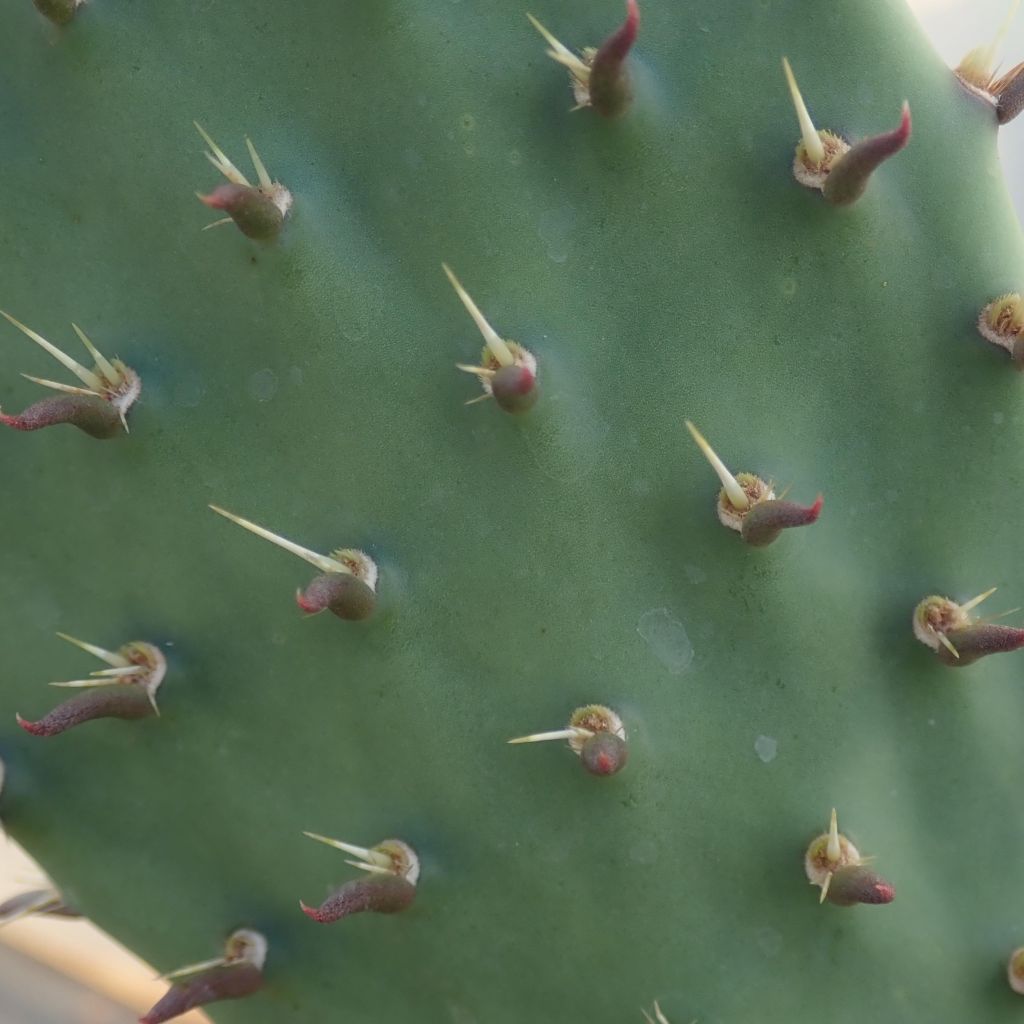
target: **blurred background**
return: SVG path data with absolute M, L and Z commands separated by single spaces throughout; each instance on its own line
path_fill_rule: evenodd
M 13 1024 L 131 1024 L 166 990 L 154 971 L 86 922 L 27 917 L 0 928 L 0 1022 Z M 953 67 L 972 46 L 989 42 L 1007 15 L 1010 0 L 908 0 L 943 58 Z M 0 902 L 25 891 L 46 887 L 48 880 L 12 840 L 0 841 Z M 1024 123 L 999 134 L 1003 164 L 1019 218 L 1024 210 Z M 1024 16 L 1019 16 L 1005 35 L 1000 57 L 1004 70 L 1024 59 Z M 195 1012 L 179 1019 L 185 1024 L 209 1024 L 205 1015 Z M 196 961 L 216 954 L 217 950 L 196 950 Z

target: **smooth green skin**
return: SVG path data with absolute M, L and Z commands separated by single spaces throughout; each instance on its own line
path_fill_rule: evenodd
M 1002 980 L 1005 957 L 1024 937 L 1019 865 L 1024 656 L 1005 655 L 953 672 L 910 636 L 911 610 L 929 592 L 964 598 L 999 584 L 992 612 L 1024 603 L 1019 557 L 1021 378 L 972 329 L 981 305 L 1024 282 L 1024 253 L 995 157 L 995 114 L 964 94 L 900 5 L 884 0 L 731 3 L 646 0 L 635 68 L 636 108 L 617 124 L 573 113 L 566 80 L 514 1 L 91 3 L 59 34 L 24 1 L 0 12 L 2 307 L 75 352 L 69 320 L 141 372 L 145 390 L 128 439 L 98 443 L 68 428 L 0 436 L 3 476 L 4 822 L 88 915 L 163 971 L 212 955 L 234 926 L 263 928 L 271 942 L 265 993 L 211 1011 L 217 1022 L 427 1024 L 635 1021 L 656 996 L 672 1024 L 910 1021 L 1018 1021 L 1022 1004 Z M 168 645 L 161 720 L 93 723 L 49 741 L 20 734 L 13 712 L 34 717 L 62 695 L 44 684 L 97 666 L 53 636 L 58 629 L 110 647 L 138 638 Z M 915 136 L 852 209 L 835 210 L 789 177 L 797 131 L 778 60 L 786 53 L 819 124 L 857 136 L 893 127 L 907 97 Z M 302 618 L 291 597 L 316 571 L 207 511 L 213 501 L 317 549 L 363 544 L 382 562 L 381 608 L 366 624 Z M 396 835 L 419 849 L 424 871 L 412 910 L 317 927 L 298 910 L 354 875 L 339 853 L 302 838 L 306 828 L 366 845 Z M 244 169 L 246 132 L 297 202 L 280 243 L 261 247 L 230 227 L 202 234 L 210 215 L 193 196 L 218 184 L 190 122 L 196 117 Z M 716 480 L 682 427 L 691 417 L 731 465 L 792 485 L 793 500 L 827 497 L 820 522 L 753 551 L 715 521 Z M 464 404 L 478 386 L 452 364 L 478 358 L 480 340 L 442 273 L 446 259 L 498 329 L 539 354 L 541 399 L 526 417 Z M 823 908 L 802 875 L 802 851 L 837 805 L 842 826 L 898 891 L 889 907 Z M 591 778 L 562 744 L 509 748 L 507 737 L 562 726 L 575 706 L 597 700 L 617 708 L 630 730 L 630 765 L 614 779 Z M 622 13 L 614 1 L 562 0 L 531 9 L 569 45 L 599 44 Z M 6 324 L 0 338 L 0 403 L 11 410 L 40 396 L 18 373 L 59 374 L 47 357 Z M 672 671 L 638 631 L 668 620 L 682 622 L 696 652 L 686 671 Z M 754 755 L 759 734 L 779 741 L 770 765 Z

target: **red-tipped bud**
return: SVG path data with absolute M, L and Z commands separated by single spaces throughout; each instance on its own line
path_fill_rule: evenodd
M 150 695 L 141 686 L 117 686 L 112 688 L 91 690 L 76 695 L 58 705 L 42 718 L 34 722 L 25 720 L 18 714 L 17 721 L 22 729 L 34 736 L 48 737 L 57 735 L 85 722 L 101 718 L 116 718 L 128 720 L 145 718 L 156 714 Z
M 995 624 L 975 623 L 964 627 L 948 631 L 945 636 L 955 649 L 959 657 L 955 656 L 947 647 L 941 646 L 936 650 L 940 657 L 948 666 L 961 667 L 968 665 L 987 655 L 1014 651 L 1024 647 L 1024 629 Z
M 892 131 L 865 139 L 855 144 L 833 164 L 822 189 L 825 199 L 835 205 L 847 205 L 856 201 L 864 193 L 871 175 L 883 161 L 896 154 L 906 146 L 911 134 L 911 118 L 909 105 L 904 102 L 899 126 Z
M 33 0 L 34 7 L 43 15 L 57 25 L 66 25 L 71 21 L 78 9 L 84 2 L 84 0 Z
M 637 38 L 640 18 L 637 0 L 627 0 L 627 14 L 624 22 L 604 43 L 597 52 L 590 66 L 589 83 L 590 104 L 596 112 L 606 117 L 615 118 L 625 113 L 631 104 L 633 97 L 631 78 L 626 61 L 629 53 Z
M 163 998 L 140 1019 L 140 1024 L 162 1024 L 198 1007 L 219 1001 L 246 997 L 258 991 L 264 985 L 263 968 L 268 949 L 266 939 L 260 933 L 246 929 L 239 929 L 228 938 L 224 957 L 173 972 L 169 977 L 188 978 L 174 984 Z
M 377 874 L 348 882 L 326 899 L 319 907 L 313 908 L 300 901 L 301 910 L 313 920 L 323 924 L 332 923 L 354 914 L 365 912 L 396 913 L 406 909 L 414 902 L 417 887 L 404 877 L 392 874 Z
M 216 968 L 181 985 L 175 985 L 167 993 L 149 1012 L 139 1019 L 140 1024 L 160 1024 L 182 1015 L 192 1009 L 222 1000 L 246 997 L 259 990 L 264 984 L 262 971 L 251 964 L 242 963 Z
M 553 731 L 531 734 L 508 740 L 510 744 L 521 744 L 566 739 L 571 750 L 580 757 L 582 765 L 588 773 L 599 776 L 614 775 L 627 764 L 628 754 L 625 728 L 618 714 L 606 706 L 593 704 L 580 707 L 574 710 L 566 728 Z
M 247 237 L 263 241 L 275 239 L 284 225 L 286 210 L 282 210 L 278 200 L 259 187 L 247 186 L 229 182 L 218 186 L 211 194 L 199 197 L 204 204 L 213 209 L 224 211 Z
M 42 399 L 27 408 L 19 415 L 13 416 L 0 413 L 0 423 L 21 431 L 32 431 L 58 424 L 67 423 L 77 427 L 94 438 L 103 439 L 111 438 L 123 432 L 122 422 L 118 412 L 111 402 L 91 396 L 63 394 Z
M 326 573 L 314 578 L 304 591 L 297 591 L 296 600 L 300 608 L 309 615 L 328 610 L 343 620 L 359 621 L 370 617 L 376 607 L 376 593 L 369 585 L 350 573 Z
M 593 775 L 602 776 L 614 775 L 624 767 L 628 759 L 628 747 L 624 739 L 612 732 L 598 732 L 584 741 L 580 750 L 580 758 L 585 769 Z
M 832 874 L 827 890 L 826 900 L 838 906 L 851 906 L 857 904 L 879 905 L 892 902 L 895 896 L 894 887 L 863 865 L 859 864 L 840 867 Z
M 784 529 L 808 525 L 816 522 L 823 506 L 823 498 L 820 494 L 811 506 L 804 506 L 788 501 L 772 499 L 759 502 L 753 505 L 743 517 L 740 531 L 742 539 L 749 545 L 757 547 L 767 546 L 775 541 Z
M 497 404 L 503 411 L 514 414 L 526 412 L 536 404 L 538 393 L 535 374 L 529 366 L 515 364 L 499 368 L 490 380 L 491 393 Z

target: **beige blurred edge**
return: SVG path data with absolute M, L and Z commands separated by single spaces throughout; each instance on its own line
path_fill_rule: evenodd
M 158 980 L 158 973 L 104 933 L 86 921 L 39 917 L 15 921 L 0 931 L 0 943 L 57 971 L 138 1015 L 149 1009 L 167 990 L 168 984 Z M 0 902 L 23 892 L 49 886 L 50 882 L 20 846 L 8 837 L 0 850 Z M 183 1024 L 210 1024 L 208 1017 L 197 1010 L 178 1018 Z M 199 960 L 211 951 L 200 950 L 195 957 Z
M 157 980 L 157 972 L 88 922 L 38 918 L 18 921 L 0 931 L 0 943 L 30 957 L 140 1015 L 166 991 L 166 984 Z M 1008 10 L 1008 0 L 908 0 L 943 57 L 952 62 L 963 56 L 965 38 L 975 45 L 989 42 Z M 0 900 L 49 884 L 33 861 L 10 839 L 0 853 Z M 1017 60 L 1024 59 L 1024 24 L 1019 20 L 1006 35 L 1002 50 Z M 1004 149 L 1004 160 L 1009 165 L 1024 165 L 1024 148 L 1014 145 L 1010 150 Z M 184 1024 L 209 1024 L 209 1019 L 197 1010 L 179 1019 Z M 206 950 L 196 950 L 197 961 L 210 953 Z M 1014 195 L 1020 210 L 1024 202 L 1023 195 Z M 1024 137 L 1024 126 L 1017 132 Z

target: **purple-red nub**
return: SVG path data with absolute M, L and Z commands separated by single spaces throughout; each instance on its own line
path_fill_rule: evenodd
M 286 214 L 278 203 L 262 189 L 229 182 L 218 186 L 212 193 L 198 197 L 209 208 L 226 212 L 246 237 L 262 241 L 271 240 L 279 234 L 283 226 Z
M 354 914 L 365 912 L 398 913 L 413 904 L 416 894 L 416 886 L 404 877 L 397 875 L 375 875 L 371 877 L 350 881 L 334 892 L 318 907 L 311 907 L 300 901 L 301 910 L 311 919 L 322 924 L 332 923 Z
M 892 131 L 861 140 L 854 145 L 834 163 L 822 189 L 825 199 L 835 205 L 848 205 L 859 199 L 865 190 L 871 175 L 882 162 L 902 150 L 907 144 L 911 135 L 911 116 L 909 104 L 904 102 L 899 126 Z
M 792 502 L 775 499 L 764 500 L 753 504 L 743 517 L 740 530 L 742 539 L 751 546 L 765 546 L 775 541 L 784 529 L 814 524 L 818 519 L 823 506 L 823 497 L 820 493 L 812 505 L 804 506 Z
M 376 606 L 376 593 L 367 583 L 348 573 L 326 573 L 316 577 L 305 589 L 296 592 L 296 601 L 300 608 L 309 615 L 328 610 L 343 620 L 358 621 L 370 617 Z
M 851 906 L 856 904 L 879 905 L 891 903 L 895 897 L 895 891 L 892 885 L 861 864 L 841 867 L 835 871 L 831 878 L 826 897 L 829 902 L 839 906 Z
M 528 411 L 536 402 L 539 393 L 536 384 L 536 376 L 528 366 L 515 364 L 508 366 L 504 366 L 497 370 L 490 381 L 491 393 L 497 404 L 503 411 L 514 414 Z
M 584 768 L 591 774 L 599 776 L 608 776 L 616 774 L 626 765 L 628 758 L 628 747 L 624 739 L 612 732 L 598 732 L 584 741 L 580 750 L 580 755 Z
M 945 646 L 938 648 L 937 653 L 946 664 L 955 667 L 964 667 L 987 655 L 1010 652 L 1024 647 L 1024 629 L 991 623 L 973 623 L 962 628 L 949 630 L 945 636 L 955 649 L 959 657 L 954 656 Z
M 115 688 L 88 691 L 74 696 L 58 705 L 42 718 L 33 722 L 16 715 L 17 724 L 26 732 L 36 737 L 51 737 L 62 733 L 82 723 L 101 718 L 116 718 L 129 720 L 145 718 L 156 714 L 151 698 L 144 688 L 137 686 L 121 686 Z
M 64 394 L 42 399 L 27 407 L 22 413 L 15 415 L 0 413 L 0 423 L 19 431 L 33 431 L 57 424 L 70 424 L 97 439 L 109 439 L 122 433 L 122 422 L 116 408 L 108 401 L 90 396 Z
M 637 0 L 626 0 L 627 13 L 625 21 L 600 47 L 590 66 L 589 81 L 590 104 L 596 112 L 606 117 L 615 118 L 625 113 L 632 101 L 633 95 L 632 85 L 626 61 L 638 35 L 640 16 Z
M 139 1024 L 162 1024 L 179 1016 L 194 1008 L 222 1000 L 243 998 L 260 990 L 264 983 L 263 970 L 268 948 L 266 938 L 258 932 L 247 929 L 239 929 L 228 938 L 223 957 L 187 967 L 168 975 L 171 979 L 181 978 L 186 980 L 176 981 L 162 999 L 139 1020 Z

